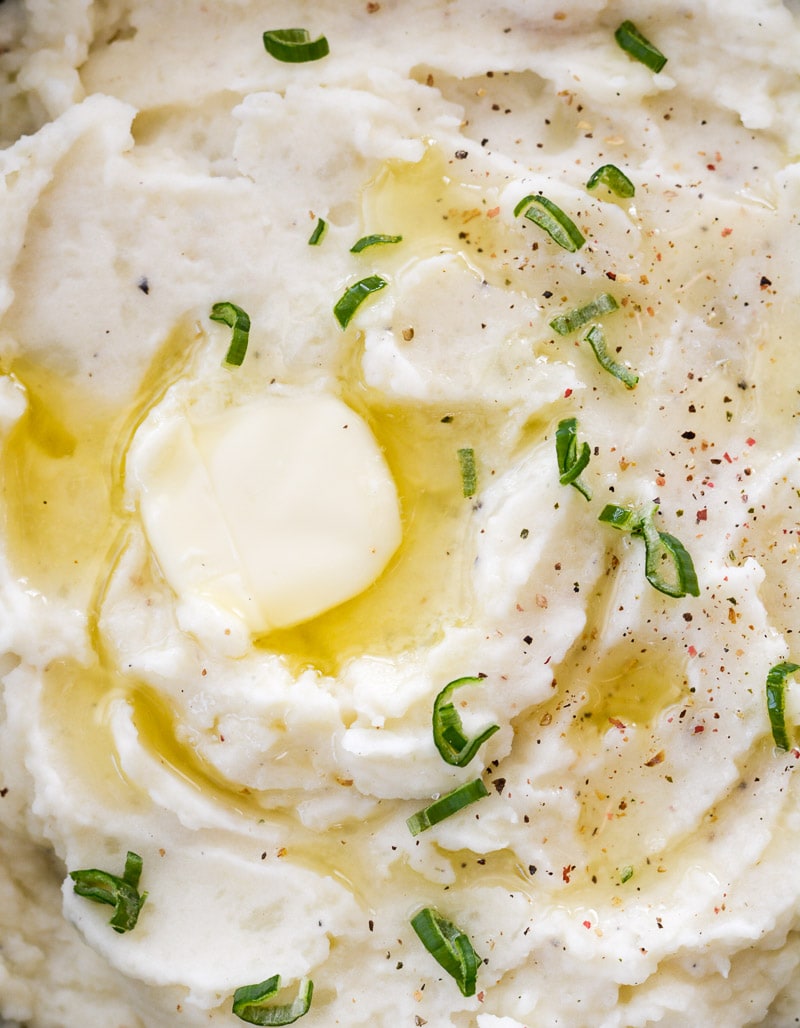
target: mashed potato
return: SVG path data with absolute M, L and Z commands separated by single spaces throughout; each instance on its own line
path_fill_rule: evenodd
M 777 0 L 619 3 L 614 0 L 393 0 L 288 4 L 247 0 L 8 0 L 0 6 L 2 241 L 0 245 L 0 671 L 0 1014 L 29 1028 L 128 1028 L 301 1022 L 304 1026 L 501 1028 L 796 1025 L 800 927 L 799 678 L 800 546 L 800 27 L 796 10 Z M 263 32 L 302 26 L 319 49 L 293 62 L 268 52 Z M 99 896 L 86 895 L 86 871 L 99 871 Z

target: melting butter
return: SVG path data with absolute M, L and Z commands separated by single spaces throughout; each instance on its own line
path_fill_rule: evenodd
M 240 616 L 254 634 L 302 622 L 360 593 L 378 576 L 401 541 L 401 529 L 397 495 L 387 465 L 365 422 L 341 401 L 329 394 L 266 395 L 197 421 L 189 411 L 142 428 L 144 435 L 127 467 L 139 489 L 139 506 L 148 540 L 169 583 L 180 597 L 197 597 Z

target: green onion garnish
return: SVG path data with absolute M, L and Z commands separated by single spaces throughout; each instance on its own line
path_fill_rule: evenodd
M 625 366 L 613 360 L 607 351 L 605 337 L 601 325 L 593 325 L 585 337 L 592 348 L 596 358 L 601 367 L 618 379 L 629 389 L 635 388 L 639 379 L 638 375 Z
M 241 308 L 230 302 L 226 301 L 213 304 L 209 318 L 215 321 L 225 324 L 232 328 L 232 339 L 225 359 L 225 363 L 232 366 L 241 366 L 247 350 L 249 340 L 250 320 L 249 315 Z
M 680 541 L 668 533 L 656 529 L 653 519 L 658 509 L 654 503 L 647 510 L 610 504 L 601 511 L 598 520 L 615 528 L 642 537 L 645 545 L 645 573 L 647 580 L 655 589 L 669 596 L 680 598 L 686 595 L 699 596 L 700 589 L 691 556 Z
M 641 533 L 645 542 L 645 571 L 648 582 L 661 592 L 674 597 L 680 598 L 687 594 L 699 596 L 699 588 L 692 560 L 688 552 L 680 541 L 670 534 L 656 529 L 651 519 L 647 518 L 642 522 Z
M 320 244 L 328 226 L 326 221 L 320 217 L 308 240 L 308 245 L 318 245 Z
M 581 307 L 573 309 L 552 319 L 549 324 L 560 335 L 567 335 L 579 329 L 595 318 L 618 309 L 618 304 L 614 297 L 607 293 L 602 293 L 589 303 Z
M 266 31 L 262 34 L 264 46 L 268 53 L 278 60 L 289 63 L 301 63 L 318 60 L 328 55 L 329 51 L 328 41 L 325 36 L 321 36 L 311 41 L 309 33 L 305 28 L 291 28 Z
M 766 693 L 768 713 L 775 745 L 785 751 L 791 749 L 785 722 L 785 687 L 787 678 L 800 669 L 800 665 L 789 662 L 783 662 L 774 666 L 769 670 L 766 681 Z
M 411 925 L 425 948 L 449 975 L 454 978 L 463 996 L 468 997 L 474 995 L 476 990 L 477 971 L 480 961 L 469 939 L 458 927 L 438 913 L 434 908 L 426 907 L 419 911 L 411 920 Z
M 499 730 L 499 725 L 492 724 L 470 741 L 463 733 L 463 723 L 450 698 L 455 690 L 466 685 L 482 683 L 483 679 L 476 677 L 463 677 L 452 681 L 441 690 L 434 702 L 432 720 L 434 742 L 442 758 L 450 765 L 464 767 L 473 759 L 481 745 Z
M 403 237 L 399 235 L 371 234 L 360 238 L 350 249 L 350 253 L 358 253 L 374 245 L 389 244 L 395 244 L 401 242 Z
M 580 478 L 581 473 L 589 463 L 590 455 L 590 446 L 584 441 L 579 452 L 577 442 L 577 420 L 573 417 L 560 420 L 556 432 L 556 451 L 558 468 L 560 475 L 559 480 L 561 484 L 574 486 L 587 500 L 591 499 L 591 490 Z
M 242 1020 L 248 1023 L 261 1026 L 281 1026 L 293 1023 L 306 1014 L 310 1008 L 313 992 L 313 982 L 308 979 L 302 979 L 299 986 L 299 994 L 291 1004 L 268 1006 L 267 1003 L 279 992 L 281 979 L 278 974 L 260 983 L 238 988 L 233 996 L 233 1013 Z
M 633 533 L 637 529 L 640 519 L 640 513 L 635 507 L 612 504 L 607 504 L 597 519 L 619 530 Z
M 342 329 L 346 328 L 358 308 L 369 295 L 382 289 L 387 285 L 387 281 L 377 275 L 372 275 L 348 287 L 334 307 L 334 313 Z
M 74 883 L 74 891 L 79 895 L 100 903 L 108 904 L 114 907 L 114 913 L 109 922 L 117 933 L 123 933 L 134 928 L 147 895 L 138 891 L 143 862 L 141 857 L 136 853 L 129 851 L 126 858 L 125 868 L 122 878 L 97 869 L 88 869 L 75 871 L 68 873 Z
M 623 885 L 632 878 L 634 873 L 634 869 L 631 865 L 627 865 L 621 869 L 620 876 L 620 881 Z
M 586 183 L 586 188 L 590 190 L 595 188 L 598 184 L 603 183 L 612 192 L 616 195 L 623 198 L 629 198 L 635 196 L 635 187 L 631 180 L 618 168 L 612 164 L 606 164 L 596 169 Z
M 462 785 L 451 791 L 407 819 L 406 823 L 412 835 L 415 836 L 455 814 L 467 806 L 489 795 L 488 791 L 482 779 L 478 778 Z
M 473 448 L 459 448 L 457 453 L 462 482 L 462 489 L 464 497 L 469 498 L 475 494 L 477 487 L 477 473 L 474 450 Z
M 646 66 L 653 72 L 660 72 L 668 60 L 652 43 L 643 36 L 631 21 L 625 20 L 618 28 L 615 33 L 615 38 L 619 46 L 632 57 Z
M 524 210 L 524 217 L 538 225 L 560 246 L 570 252 L 575 252 L 585 244 L 585 238 L 571 219 L 554 203 L 545 196 L 531 194 L 519 201 L 513 210 L 516 217 Z

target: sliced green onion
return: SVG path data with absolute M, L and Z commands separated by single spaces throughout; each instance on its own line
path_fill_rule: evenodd
M 438 913 L 434 908 L 426 907 L 419 911 L 411 920 L 411 925 L 427 951 L 456 982 L 463 996 L 468 997 L 474 995 L 476 990 L 477 972 L 480 961 L 468 937 L 458 927 Z
M 604 333 L 600 325 L 593 325 L 587 334 L 585 338 L 590 345 L 598 362 L 603 369 L 619 380 L 629 389 L 635 388 L 640 377 L 624 365 L 617 362 L 608 354 Z
M 477 487 L 477 473 L 474 450 L 473 448 L 459 448 L 457 453 L 462 482 L 462 489 L 464 497 L 469 498 L 475 494 Z
M 768 673 L 766 681 L 766 693 L 768 713 L 774 742 L 776 746 L 785 751 L 792 748 L 788 736 L 785 723 L 785 689 L 787 677 L 800 670 L 800 665 L 789 662 L 782 662 L 772 667 Z
M 624 506 L 613 504 L 608 504 L 603 509 L 598 517 L 598 520 L 615 528 L 621 531 L 633 532 L 637 527 L 639 523 L 641 515 L 639 511 L 635 508 L 630 506 Z
M 382 289 L 387 285 L 387 281 L 377 275 L 372 275 L 348 287 L 334 307 L 334 313 L 342 329 L 346 328 L 359 307 L 369 295 Z
M 514 211 L 515 217 L 524 210 L 524 217 L 538 225 L 560 246 L 570 252 L 575 252 L 585 244 L 585 238 L 574 223 L 563 210 L 545 196 L 532 194 L 525 197 L 515 206 Z
M 138 887 L 143 864 L 142 859 L 138 854 L 128 851 L 124 872 L 122 878 L 97 869 L 87 869 L 70 872 L 69 876 L 74 881 L 74 893 L 97 902 L 114 906 L 114 913 L 109 922 L 117 933 L 123 933 L 134 928 L 148 893 L 139 894 Z
M 646 66 L 653 72 L 660 72 L 667 62 L 667 58 L 649 41 L 641 33 L 631 21 L 625 20 L 618 28 L 615 33 L 615 38 L 619 46 L 632 57 Z
M 612 164 L 606 164 L 596 169 L 586 183 L 586 188 L 590 190 L 595 188 L 598 184 L 602 183 L 612 192 L 616 195 L 623 198 L 629 198 L 635 196 L 635 187 L 631 180 L 618 168 Z
M 645 572 L 648 582 L 660 592 L 678 598 L 688 595 L 699 596 L 699 588 L 693 563 L 689 554 L 681 542 L 670 534 L 656 529 L 649 517 L 642 521 L 640 531 L 645 541 Z
M 451 791 L 407 819 L 406 823 L 412 835 L 415 836 L 455 814 L 467 806 L 489 795 L 488 791 L 482 779 L 478 778 L 462 785 Z
M 493 724 L 486 728 L 475 739 L 469 740 L 463 733 L 463 723 L 450 698 L 455 690 L 467 685 L 479 684 L 484 680 L 477 677 L 463 677 L 452 681 L 441 690 L 434 701 L 432 720 L 433 736 L 436 747 L 443 759 L 452 766 L 464 767 L 473 759 L 481 745 L 499 730 L 499 725 Z
M 278 60 L 289 63 L 301 63 L 318 60 L 328 55 L 329 51 L 329 45 L 325 35 L 311 41 L 309 32 L 304 28 L 291 28 L 266 31 L 262 34 L 264 46 L 268 53 Z
M 698 596 L 700 592 L 698 581 L 691 556 L 680 541 L 668 533 L 659 531 L 652 521 L 658 509 L 655 503 L 646 509 L 609 504 L 601 511 L 598 520 L 613 527 L 642 537 L 645 545 L 645 573 L 647 580 L 655 589 L 669 596 L 680 598 L 686 595 Z
M 620 878 L 621 884 L 624 884 L 632 878 L 634 873 L 634 869 L 631 865 L 627 865 L 621 869 Z
M 225 359 L 225 363 L 232 366 L 241 366 L 245 357 L 249 341 L 250 319 L 248 314 L 241 308 L 230 302 L 226 301 L 215 303 L 211 308 L 210 319 L 225 324 L 232 328 L 232 339 Z
M 350 253 L 358 253 L 374 245 L 389 244 L 395 244 L 401 242 L 403 237 L 400 235 L 372 234 L 360 238 L 350 249 Z
M 589 303 L 581 307 L 573 309 L 552 319 L 549 324 L 559 335 L 567 335 L 579 329 L 592 320 L 602 315 L 618 309 L 618 304 L 614 297 L 607 293 L 602 293 Z
M 328 225 L 326 221 L 320 217 L 311 235 L 308 240 L 308 245 L 319 245 L 321 242 L 327 229 Z
M 518 202 L 515 206 L 513 212 L 515 217 L 518 217 L 522 212 L 524 210 L 533 203 L 536 197 L 535 194 L 528 194 L 520 200 Z
M 574 486 L 587 500 L 591 499 L 591 490 L 580 478 L 581 473 L 589 463 L 590 457 L 590 446 L 584 441 L 579 451 L 577 443 L 577 418 L 571 417 L 560 420 L 556 432 L 556 451 L 558 467 L 560 475 L 559 480 L 561 484 Z
M 281 1026 L 293 1023 L 306 1014 L 310 1008 L 313 992 L 313 982 L 305 978 L 300 981 L 298 997 L 290 1004 L 267 1006 L 268 1002 L 276 995 L 280 988 L 281 975 L 275 975 L 261 983 L 237 988 L 233 998 L 233 1013 L 242 1020 L 248 1023 L 261 1026 Z

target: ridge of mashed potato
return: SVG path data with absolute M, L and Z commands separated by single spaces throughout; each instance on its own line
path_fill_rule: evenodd
M 235 1025 L 234 991 L 280 974 L 288 1003 L 306 978 L 315 986 L 303 1027 L 568 1028 L 796 1025 L 800 924 L 798 761 L 800 679 L 786 679 L 787 750 L 774 744 L 764 687 L 771 666 L 800 661 L 800 248 L 800 14 L 779 0 L 620 3 L 615 0 L 336 2 L 8 0 L 0 6 L 0 207 L 0 474 L 3 488 L 0 580 L 0 1018 L 33 1028 Z M 647 583 L 642 539 L 597 520 L 606 503 L 658 510 L 653 523 L 691 555 L 699 586 L 672 597 Z M 128 851 L 141 855 L 144 905 L 132 931 L 114 932 L 109 907 L 76 894 L 70 872 L 94 867 L 120 877 Z M 426 906 L 464 931 L 480 960 L 473 996 L 433 959 L 409 923 Z M 469 737 L 497 725 L 465 768 L 443 761 L 432 736 L 432 705 L 447 683 L 476 678 L 452 695 Z M 600 317 L 610 357 L 639 376 L 631 390 L 597 361 L 582 329 L 561 336 L 550 322 L 606 293 L 616 305 Z M 293 25 L 328 38 L 329 56 L 293 65 L 266 53 L 262 32 Z M 572 253 L 515 209 L 541 193 L 571 217 L 587 242 Z M 488 794 L 415 837 L 405 821 L 444 793 L 479 778 Z M 570 417 L 589 456 L 578 490 L 560 482 L 555 430 Z M 232 329 L 209 317 L 214 303 L 233 303 L 250 316 L 249 348 L 240 368 L 224 363 Z M 657 74 L 628 56 L 613 34 L 627 17 L 668 57 Z M 342 328 L 333 307 L 349 287 L 373 275 L 383 281 Z M 604 163 L 619 167 L 636 187 L 632 198 L 586 181 Z M 461 475 L 459 453 L 475 456 L 475 489 Z M 236 418 L 295 405 L 292 418 Z M 402 238 L 351 252 L 370 233 Z

